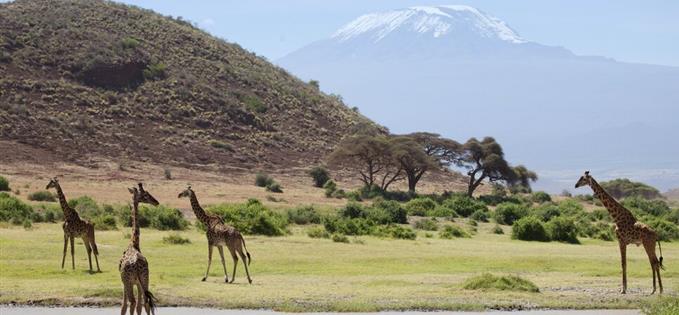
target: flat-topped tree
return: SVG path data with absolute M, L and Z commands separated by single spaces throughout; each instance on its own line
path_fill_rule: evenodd
M 663 268 L 662 262 L 663 260 L 662 253 L 657 233 L 647 225 L 637 221 L 633 214 L 627 209 L 615 200 L 587 171 L 580 178 L 574 187 L 577 188 L 584 186 L 590 186 L 596 196 L 602 203 L 608 211 L 615 223 L 615 231 L 618 241 L 621 255 L 622 275 L 622 284 L 621 293 L 625 295 L 627 288 L 627 275 L 626 248 L 628 244 L 643 245 L 649 259 L 651 265 L 653 276 L 653 290 L 651 294 L 656 293 L 656 275 L 661 294 L 663 292 L 663 288 L 660 275 L 660 269 Z M 660 251 L 660 258 L 656 257 L 655 250 L 656 243 Z
M 462 151 L 461 153 L 462 145 L 451 139 L 444 138 L 437 134 L 425 132 L 418 132 L 400 136 L 394 142 L 396 154 L 406 175 L 408 182 L 409 192 L 414 193 L 417 184 L 424 174 L 432 169 L 454 166 L 460 166 Z
M 78 214 L 73 208 L 69 206 L 61 187 L 56 177 L 51 179 L 45 189 L 53 188 L 57 191 L 57 195 L 64 215 L 64 223 L 62 226 L 64 233 L 64 242 L 62 262 L 61 268 L 64 269 L 66 253 L 68 248 L 69 239 L 70 241 L 72 264 L 72 269 L 75 269 L 74 256 L 74 238 L 78 237 L 82 238 L 88 255 L 89 268 L 90 272 L 93 272 L 91 260 L 91 254 L 94 253 L 97 268 L 97 272 L 101 272 L 98 261 L 98 250 L 95 239 L 94 223 L 81 219 Z
M 499 143 L 492 137 L 485 137 L 481 142 L 475 138 L 471 138 L 464 144 L 463 149 L 462 166 L 468 169 L 467 175 L 469 176 L 467 195 L 471 197 L 476 188 L 486 179 L 491 182 L 504 181 L 510 183 L 514 182 L 516 178 L 515 173 L 507 161 L 505 160 L 503 150 Z

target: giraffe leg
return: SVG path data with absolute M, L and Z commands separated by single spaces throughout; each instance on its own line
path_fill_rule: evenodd
M 643 245 L 649 259 L 649 260 L 653 275 L 653 291 L 650 293 L 653 294 L 656 292 L 656 274 L 660 275 L 659 274 L 659 262 L 655 254 L 655 241 L 652 242 L 644 241 Z
M 125 315 L 125 314 L 127 310 L 127 305 L 128 301 L 127 296 L 127 287 L 128 286 L 124 285 L 123 292 L 123 300 L 121 310 L 121 315 Z
M 70 236 L 70 243 L 71 251 L 72 263 L 72 267 L 73 271 L 75 269 L 74 256 L 74 236 Z
M 221 246 L 217 246 L 221 259 L 221 264 L 222 262 L 225 278 L 225 282 L 229 283 L 228 282 L 228 275 L 225 263 L 224 253 L 223 250 L 223 246 L 219 245 Z
M 626 260 L 626 244 L 620 243 L 621 262 L 622 270 L 622 288 L 620 292 L 621 294 L 625 294 L 626 293 L 627 285 L 627 280 L 626 269 L 627 265 Z
M 243 261 L 243 265 L 244 265 L 247 277 L 248 280 L 251 285 L 252 281 L 252 280 L 249 273 L 247 260 L 245 255 L 242 250 L 243 249 L 239 249 L 238 253 Z
M 238 258 L 234 248 L 232 247 L 228 247 L 229 250 L 231 254 L 233 261 L 233 267 L 232 278 L 231 282 L 232 284 L 235 280 L 235 277 L 238 260 Z
M 65 232 L 64 237 L 64 246 L 63 251 L 62 264 L 61 266 L 62 270 L 64 268 L 66 255 L 67 254 L 68 242 L 69 237 Z
M 99 265 L 98 258 L 98 254 L 99 254 L 95 239 L 94 231 L 94 227 L 91 228 L 89 239 L 90 237 L 90 247 L 92 248 L 95 259 L 95 260 L 97 267 L 97 272 L 101 272 Z
M 137 283 L 137 303 L 136 307 L 137 313 L 138 315 L 142 315 L 142 307 L 145 303 L 144 299 L 142 295 L 142 288 L 140 284 L 141 283 Z
M 136 306 L 136 301 L 134 295 L 133 289 L 133 285 L 128 279 L 124 285 L 124 291 L 126 295 L 126 299 L 128 300 L 129 304 L 129 315 L 134 315 L 134 311 Z
M 155 312 L 152 310 L 155 308 L 154 304 L 153 297 L 149 291 L 149 275 L 148 271 L 142 271 L 142 275 L 140 277 L 140 284 L 139 288 L 141 293 L 139 294 L 143 294 L 144 303 L 143 304 L 145 309 L 146 315 L 149 315 Z
M 87 252 L 88 258 L 88 260 L 90 273 L 93 273 L 92 265 L 92 261 L 91 257 L 92 253 L 92 249 L 91 248 L 88 240 L 84 239 L 83 240 Z
M 208 263 L 206 272 L 204 277 L 202 280 L 202 281 L 206 281 L 210 268 L 212 256 L 213 248 L 214 247 L 210 244 L 208 244 Z

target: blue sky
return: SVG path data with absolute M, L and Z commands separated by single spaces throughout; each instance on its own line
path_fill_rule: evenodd
M 505 21 L 526 39 L 549 45 L 563 46 L 581 55 L 597 55 L 609 57 L 622 61 L 679 66 L 679 1 L 669 0 L 650 0 L 644 1 L 610 0 L 587 1 L 579 0 L 524 0 L 518 1 L 496 0 L 480 0 L 476 1 L 452 0 L 407 1 L 401 0 L 227 0 L 218 1 L 144 0 L 125 0 L 123 2 L 154 10 L 166 15 L 181 16 L 196 23 L 202 28 L 215 35 L 234 42 L 271 60 L 279 58 L 313 41 L 327 37 L 342 25 L 362 14 L 419 5 L 452 4 L 466 4 L 476 7 Z

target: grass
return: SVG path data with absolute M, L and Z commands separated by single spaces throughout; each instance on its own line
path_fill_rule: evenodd
M 488 273 L 484 273 L 484 274 L 467 279 L 463 286 L 464 289 L 473 290 L 487 290 L 491 289 L 512 291 L 539 292 L 539 288 L 529 280 L 524 279 L 518 276 L 498 276 Z
M 250 268 L 254 283 L 249 286 L 245 280 L 244 271 L 239 263 L 235 284 L 224 284 L 218 255 L 214 261 L 208 282 L 200 282 L 207 263 L 205 235 L 193 229 L 181 234 L 191 242 L 181 246 L 165 244 L 163 240 L 167 232 L 145 229 L 141 231 L 142 249 L 151 266 L 151 290 L 160 300 L 161 305 L 171 304 L 228 308 L 271 309 L 290 311 L 369 311 L 419 309 L 424 310 L 478 310 L 491 308 L 638 308 L 642 302 L 650 300 L 651 279 L 646 256 L 641 249 L 630 247 L 628 254 L 629 295 L 617 295 L 619 280 L 619 257 L 615 243 L 584 239 L 581 245 L 516 241 L 505 235 L 488 234 L 492 224 L 479 223 L 479 233 L 472 238 L 445 240 L 420 236 L 417 240 L 397 240 L 363 237 L 361 244 L 336 243 L 329 239 L 307 237 L 308 227 L 293 226 L 291 235 L 280 237 L 246 236 L 247 247 L 254 259 Z M 76 270 L 60 269 L 61 252 L 63 239 L 60 224 L 38 223 L 30 230 L 6 225 L 0 229 L 0 303 L 79 305 L 84 304 L 118 305 L 122 292 L 117 265 L 121 253 L 130 240 L 124 236 L 130 229 L 97 232 L 102 274 L 87 274 L 87 260 L 84 247 L 80 241 L 76 241 Z M 517 275 L 535 283 L 541 293 L 492 290 L 483 293 L 463 288 L 464 280 L 485 272 Z M 667 270 L 662 273 L 666 296 L 676 296 L 679 285 L 679 264 L 672 264 L 673 257 L 679 257 L 679 243 L 664 243 L 663 248 Z M 231 271 L 231 262 L 227 258 L 227 270 Z

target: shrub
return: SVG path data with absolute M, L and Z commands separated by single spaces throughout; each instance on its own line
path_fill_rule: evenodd
M 31 220 L 27 219 L 25 219 L 22 224 L 22 225 L 24 229 L 28 230 L 32 228 L 32 224 Z
M 641 215 L 649 214 L 657 217 L 665 215 L 670 213 L 670 209 L 666 202 L 663 200 L 658 199 L 654 200 L 647 200 L 637 196 L 626 198 L 620 203 L 625 207 L 638 214 L 643 214 Z
M 172 176 L 171 170 L 168 168 L 164 168 L 164 176 L 166 180 L 171 180 L 173 179 Z
M 442 231 L 440 231 L 439 236 L 440 238 L 445 239 L 462 238 L 466 238 L 471 237 L 467 232 L 456 226 L 452 225 L 445 225 Z
M 347 235 L 366 235 L 371 234 L 374 227 L 370 222 L 365 219 L 361 218 L 354 218 L 332 217 L 325 217 L 323 220 L 323 224 L 326 230 L 330 233 L 339 233 Z
M 351 243 L 350 242 L 349 238 L 345 235 L 341 234 L 333 234 L 331 238 L 333 242 L 347 243 Z
M 317 167 L 313 167 L 309 172 L 309 176 L 310 175 L 313 181 L 314 186 L 319 188 L 324 187 L 324 184 L 330 180 L 330 176 L 328 170 L 325 168 L 321 166 L 315 166 Z
M 11 196 L 5 192 L 0 192 L 0 221 L 11 222 L 16 222 L 16 224 L 21 224 L 24 220 L 29 219 L 33 216 L 33 208 L 15 197 Z
M 535 217 L 529 216 L 530 217 L 525 217 L 518 220 L 512 225 L 512 239 L 516 239 L 528 241 L 549 241 L 548 236 L 543 224 L 540 220 Z
M 280 184 L 276 182 L 274 182 L 269 184 L 266 187 L 266 191 L 272 192 L 275 193 L 284 193 Z
M 508 225 L 512 225 L 516 221 L 528 215 L 528 210 L 525 206 L 517 204 L 511 203 L 501 203 L 496 208 L 494 217 L 497 223 L 502 224 Z
M 425 219 L 419 220 L 415 222 L 415 228 L 417 229 L 429 231 L 434 231 L 438 230 L 438 225 L 436 221 L 432 219 L 426 218 Z
M 9 186 L 9 182 L 5 177 L 1 176 L 0 177 L 0 191 L 11 191 L 10 187 Z
M 364 218 L 368 215 L 367 214 L 365 210 L 361 204 L 354 202 L 348 202 L 347 205 L 339 210 L 339 215 L 345 218 Z
M 410 215 L 425 216 L 429 212 L 434 210 L 437 206 L 436 202 L 429 198 L 416 198 L 409 201 L 405 204 L 405 208 Z
M 121 45 L 123 49 L 133 49 L 137 47 L 140 44 L 138 40 L 134 38 L 130 37 L 126 37 L 121 40 Z
M 633 196 L 637 196 L 646 199 L 662 198 L 661 193 L 655 188 L 640 182 L 633 182 L 625 178 L 623 179 L 617 179 L 600 183 L 600 184 L 612 197 L 619 199 Z
M 647 224 L 657 233 L 659 240 L 666 241 L 676 240 L 679 239 L 679 227 L 675 224 L 666 220 L 659 218 L 655 218 L 648 221 Z
M 660 297 L 653 299 L 649 299 L 641 303 L 641 310 L 644 314 L 649 315 L 674 315 L 679 314 L 679 298 L 675 297 Z
M 43 201 L 52 202 L 57 201 L 55 197 L 51 192 L 47 191 L 37 191 L 32 193 L 27 196 L 27 199 L 33 201 Z
M 208 142 L 212 147 L 223 150 L 233 152 L 234 150 L 232 145 L 226 142 L 221 141 L 212 139 L 214 140 L 209 140 Z
M 187 238 L 185 238 L 175 233 L 176 234 L 171 234 L 167 236 L 163 237 L 163 243 L 167 244 L 180 245 L 186 244 L 190 244 L 192 242 Z
M 116 222 L 115 217 L 111 214 L 104 214 L 95 217 L 91 220 L 96 230 L 117 230 Z
M 331 236 L 330 235 L 324 228 L 320 227 L 314 227 L 307 230 L 307 235 L 312 238 L 328 238 Z
M 255 185 L 259 187 L 266 187 L 274 182 L 273 177 L 272 179 L 269 175 L 262 173 L 257 173 L 256 176 L 255 181 Z
M 75 210 L 82 217 L 89 220 L 93 220 L 95 217 L 105 214 L 104 213 L 95 200 L 88 196 L 82 196 L 68 201 L 69 206 Z
M 537 191 L 539 192 L 534 192 L 531 196 L 533 202 L 537 203 L 541 203 L 550 202 L 551 200 L 551 196 L 545 192 L 541 191 Z
M 412 229 L 404 227 L 399 225 L 393 224 L 389 225 L 380 226 L 375 230 L 373 234 L 380 237 L 389 237 L 397 239 L 403 239 L 412 240 L 416 239 L 416 233 Z
M 407 211 L 403 208 L 399 202 L 391 200 L 380 200 L 373 202 L 372 209 L 369 209 L 367 214 L 368 218 L 373 220 L 377 223 L 382 224 L 397 223 L 401 224 L 405 224 L 408 222 L 407 217 Z
M 257 234 L 271 236 L 278 236 L 286 234 L 288 222 L 286 218 L 282 215 L 274 212 L 264 206 L 257 199 L 251 199 L 244 204 L 226 204 L 209 207 L 209 211 L 218 215 L 227 223 L 233 226 L 242 233 L 247 234 Z
M 263 113 L 267 111 L 267 106 L 256 96 L 254 96 L 248 95 L 244 97 L 243 101 L 246 106 L 250 111 L 258 113 Z
M 188 228 L 189 222 L 184 217 L 180 210 L 174 208 L 170 208 L 162 205 L 156 206 L 141 204 L 139 207 L 139 213 L 138 222 L 139 226 L 144 228 L 149 227 L 160 230 L 184 230 Z M 131 226 L 131 208 L 124 206 L 118 209 L 118 215 L 121 222 L 126 226 Z M 105 205 L 105 208 L 112 207 Z
M 486 290 L 491 289 L 513 291 L 535 292 L 539 292 L 538 287 L 530 281 L 517 276 L 496 276 L 485 272 L 484 274 L 467 279 L 463 284 L 463 288 L 469 290 Z
M 37 207 L 39 208 L 37 209 L 42 209 L 42 213 L 43 221 L 46 222 L 55 223 L 55 222 L 63 220 L 63 212 L 60 208 L 53 206 L 45 205 L 41 205 Z
M 494 234 L 504 234 L 504 232 L 502 228 L 498 225 L 496 224 L 491 231 Z
M 666 219 L 669 221 L 679 225 L 679 208 L 675 208 L 669 213 L 665 216 L 665 220 Z
M 305 206 L 287 210 L 288 221 L 297 224 L 301 225 L 308 224 L 317 224 L 321 222 L 321 217 L 319 213 L 315 209 L 313 206 Z
M 583 207 L 580 203 L 575 200 L 571 199 L 567 199 L 558 203 L 558 208 L 562 215 L 571 216 L 577 215 L 582 213 L 584 212 L 584 208 Z
M 533 209 L 531 214 L 537 217 L 544 222 L 548 222 L 553 218 L 558 217 L 562 215 L 561 211 L 557 205 L 551 204 L 543 204 L 538 207 Z
M 488 214 L 486 211 L 480 210 L 478 210 L 473 213 L 472 214 L 470 217 L 472 220 L 484 222 L 488 222 Z
M 329 180 L 324 183 L 323 187 L 325 191 L 325 196 L 329 198 L 332 197 L 337 189 L 337 185 L 336 184 L 333 180 Z
M 147 68 L 143 70 L 143 75 L 145 80 L 151 80 L 162 79 L 166 77 L 166 65 L 162 63 L 158 62 L 151 64 L 147 66 Z
M 434 210 L 427 213 L 427 216 L 434 217 L 438 217 L 455 218 L 460 216 L 455 212 L 456 211 L 444 205 L 438 205 Z
M 556 217 L 549 221 L 545 226 L 548 235 L 551 240 L 565 242 L 573 244 L 578 244 L 580 243 L 577 237 L 577 230 L 574 221 L 570 218 L 560 217 Z
M 461 216 L 466 217 L 470 216 L 473 213 L 480 210 L 483 211 L 488 211 L 487 206 L 483 203 L 467 196 L 460 196 L 458 195 L 444 201 L 443 205 L 447 208 L 451 209 Z

